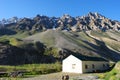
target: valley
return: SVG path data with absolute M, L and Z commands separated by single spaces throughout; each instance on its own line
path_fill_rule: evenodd
M 20 19 L 16 18 L 13 18 L 13 21 L 6 22 L 9 20 L 3 21 L 5 22 L 0 21 L 0 65 L 4 65 L 1 69 L 5 66 L 9 66 L 6 69 L 7 71 L 10 66 L 15 66 L 19 67 L 21 65 L 25 65 L 34 64 L 38 66 L 37 64 L 51 64 L 55 65 L 57 61 L 59 63 L 60 63 L 58 67 L 54 68 L 60 70 L 54 70 L 50 68 L 50 73 L 53 72 L 60 72 L 61 70 L 62 60 L 64 59 L 71 54 L 75 54 L 79 55 L 84 58 L 93 57 L 98 57 L 103 58 L 109 61 L 110 62 L 118 62 L 120 59 L 120 22 L 118 21 L 112 20 L 105 17 L 98 13 L 93 13 L 91 12 L 84 16 L 73 17 L 69 15 L 66 14 L 61 17 L 52 17 L 36 15 L 34 18 L 24 18 Z M 10 69 L 14 71 L 14 68 L 13 67 Z M 42 69 L 37 69 L 38 72 Z M 19 70 L 20 68 L 16 69 Z M 33 71 L 30 72 L 34 72 L 34 69 Z M 39 75 L 39 73 L 36 74 Z

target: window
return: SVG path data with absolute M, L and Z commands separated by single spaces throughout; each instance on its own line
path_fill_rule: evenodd
M 85 69 L 88 69 L 88 65 L 85 65 Z
M 107 67 L 109 67 L 109 64 L 106 64 Z
M 92 68 L 95 68 L 95 66 L 96 65 L 92 64 Z
M 72 64 L 72 69 L 75 69 L 76 64 Z
M 105 67 L 105 64 L 103 64 L 103 67 Z

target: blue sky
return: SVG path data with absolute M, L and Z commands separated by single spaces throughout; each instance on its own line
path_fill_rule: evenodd
M 80 16 L 88 14 L 88 12 L 97 12 L 113 20 L 119 20 L 120 22 L 120 0 L 0 0 L 0 20 L 4 18 L 12 18 L 10 17 L 16 16 L 20 18 L 21 17 L 33 17 L 37 15 L 38 14 L 49 16 L 51 17 L 52 16 L 60 17 L 61 16 L 64 14 L 70 14 L 72 16 Z

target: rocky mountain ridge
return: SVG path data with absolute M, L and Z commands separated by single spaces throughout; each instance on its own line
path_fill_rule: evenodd
M 52 17 L 37 15 L 36 17 L 30 18 L 25 18 L 19 19 L 16 17 L 14 17 L 8 20 L 2 19 L 4 20 L 0 21 L 0 28 L 7 28 L 17 31 L 15 30 L 20 31 L 18 30 L 27 31 L 33 32 L 38 31 L 44 31 L 48 29 L 61 30 L 73 31 L 77 32 L 81 31 L 85 30 L 83 31 L 94 30 L 103 30 L 101 31 L 112 30 L 119 31 L 120 29 L 120 22 L 118 21 L 112 20 L 105 17 L 98 13 L 94 13 L 90 12 L 87 15 L 83 16 L 73 17 L 67 14 L 65 14 L 61 17 Z

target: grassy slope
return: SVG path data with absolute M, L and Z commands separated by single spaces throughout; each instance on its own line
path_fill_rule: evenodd
M 119 36 L 119 33 L 114 32 L 107 32 L 95 31 L 91 31 L 90 34 L 91 35 L 95 37 L 88 36 L 86 32 L 71 32 L 61 31 L 47 30 L 47 31 L 40 33 L 34 35 L 26 38 L 25 39 L 29 40 L 40 41 L 46 45 L 50 47 L 53 46 L 51 47 L 65 48 L 73 51 L 77 51 L 84 54 L 89 55 L 89 54 L 93 56 L 97 56 L 110 57 L 111 60 L 114 57 L 114 58 L 119 55 L 118 54 L 114 56 L 113 56 L 114 51 L 119 53 L 120 48 L 120 44 L 114 37 L 110 36 L 110 34 L 109 33 L 113 34 L 114 35 Z M 105 47 L 109 49 L 104 50 L 103 46 L 107 46 Z M 110 53 L 109 50 L 110 48 L 113 52 Z M 100 47 L 101 43 L 102 45 L 104 42 L 104 45 Z M 109 55 L 107 54 L 108 52 L 109 54 Z
M 88 36 L 83 32 L 71 32 L 61 31 L 47 30 L 47 31 L 40 33 L 34 35 L 26 38 L 24 39 L 29 40 L 40 41 L 46 45 L 50 47 L 53 46 L 51 47 L 64 48 L 71 50 L 77 50 L 81 49 L 85 51 L 94 50 L 93 46 L 92 48 L 91 45 L 87 44 L 87 42 L 89 42 L 95 44 L 94 39 L 93 39 Z
M 48 31 L 36 34 L 32 36 L 25 38 L 25 39 L 29 40 L 40 41 L 44 43 L 49 46 L 50 45 L 57 45 L 58 41 L 59 43 L 62 42 L 61 44 L 65 45 L 63 44 L 67 43 L 72 43 L 70 44 L 75 43 L 73 44 L 77 45 L 81 44 L 82 46 L 82 44 L 85 45 L 83 41 L 84 40 L 89 41 L 93 41 L 93 39 L 89 37 L 83 32 L 76 33 L 70 32 L 60 31 L 48 30 Z
M 107 46 L 111 49 L 119 53 L 120 53 L 120 39 L 119 35 L 120 37 L 120 32 L 113 31 L 101 32 L 94 31 L 90 33 L 92 34 L 90 35 L 92 35 L 98 38 L 106 44 L 106 46 Z
M 39 33 L 37 33 L 31 36 L 26 32 L 22 32 L 15 35 L 8 36 L 6 35 L 7 36 L 2 36 L 0 39 L 0 41 L 9 40 L 12 38 L 16 38 L 21 39 L 30 40 L 39 41 L 43 43 L 48 47 L 54 47 L 61 48 L 65 48 L 73 51 L 77 51 L 84 54 L 89 55 L 89 54 L 93 56 L 106 56 L 110 57 L 112 56 L 113 58 L 113 55 L 109 54 L 110 55 L 105 54 L 110 52 L 107 52 L 99 50 L 100 48 L 101 41 L 102 42 L 104 42 L 107 47 L 112 50 L 119 53 L 120 51 L 120 44 L 118 40 L 119 40 L 119 36 L 120 36 L 119 32 L 111 31 L 104 32 L 98 31 L 92 31 L 91 30 L 90 35 L 94 36 L 95 38 L 94 38 L 89 36 L 84 32 L 73 32 L 61 31 L 51 30 L 47 30 L 47 31 Z M 96 40 L 96 38 L 95 40 L 96 37 L 98 39 L 98 43 Z M 117 56 L 116 54 L 115 58 Z M 113 51 L 112 53 L 114 53 Z
M 21 39 L 26 37 L 29 36 L 28 32 L 20 32 L 14 35 L 6 35 L 0 36 L 0 41 L 4 41 L 9 40 L 12 38 L 14 38 Z

